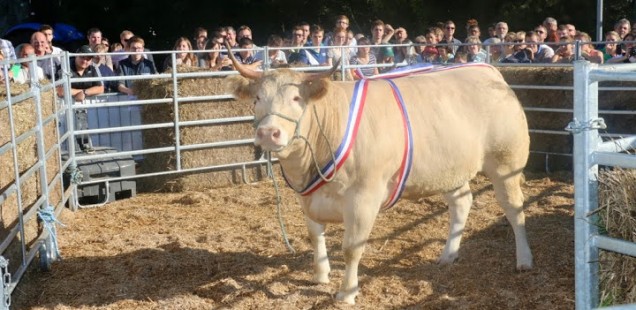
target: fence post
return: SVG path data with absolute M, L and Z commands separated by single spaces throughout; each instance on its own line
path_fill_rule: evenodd
M 593 162 L 593 154 L 597 147 L 600 140 L 597 129 L 592 126 L 592 121 L 598 118 L 598 82 L 589 80 L 590 70 L 599 67 L 584 60 L 574 61 L 574 120 L 569 126 L 574 138 L 573 152 L 575 213 L 575 299 L 576 309 L 588 309 L 599 306 L 599 293 L 598 282 L 599 264 L 598 260 L 599 254 L 598 248 L 594 246 L 592 237 L 598 233 L 597 216 L 591 212 L 598 207 L 598 165 Z

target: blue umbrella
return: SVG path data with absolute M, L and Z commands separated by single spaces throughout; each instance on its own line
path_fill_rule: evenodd
M 54 29 L 54 41 L 61 43 L 69 43 L 75 41 L 84 39 L 84 34 L 75 27 L 71 25 L 63 23 L 56 23 L 52 26 Z M 19 33 L 29 32 L 30 33 L 37 31 L 43 23 L 37 23 L 31 22 L 29 23 L 24 23 L 16 25 L 7 30 L 3 36 L 4 37 L 11 37 L 16 35 Z

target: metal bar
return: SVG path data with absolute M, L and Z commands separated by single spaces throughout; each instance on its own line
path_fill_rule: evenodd
M 636 155 L 625 154 L 604 152 L 594 152 L 592 155 L 593 160 L 591 163 L 594 165 L 600 165 L 617 166 L 625 168 L 636 168 Z
M 632 136 L 623 138 L 607 141 L 600 144 L 597 149 L 600 152 L 620 152 L 636 148 L 636 136 Z
M 606 310 L 632 310 L 636 309 L 636 303 L 631 304 L 619 305 L 605 307 L 599 308 L 595 308 L 593 309 Z
M 617 80 L 624 81 L 636 81 L 636 77 L 633 73 L 622 71 L 611 72 L 604 70 L 595 70 L 590 72 L 590 80 L 597 81 L 597 82 L 604 81 L 613 81 Z
M 517 85 L 513 84 L 509 86 L 513 89 L 522 89 L 543 90 L 567 90 L 571 91 L 575 88 L 572 86 L 559 86 L 539 85 Z
M 594 221 L 594 215 L 590 216 L 591 210 L 595 210 L 597 205 L 597 184 L 596 176 L 599 166 L 592 164 L 591 153 L 597 144 L 596 136 L 589 133 L 597 130 L 584 130 L 573 134 L 574 138 L 574 180 L 575 212 L 575 304 L 577 309 L 588 309 L 599 304 L 598 273 L 599 269 L 598 260 L 598 249 L 591 244 L 590 236 L 598 234 Z M 597 82 L 589 82 L 590 67 L 594 68 L 597 66 L 583 61 L 574 61 L 574 118 L 583 121 L 587 121 L 597 116 L 598 99 Z
M 529 133 L 540 134 L 561 135 L 569 135 L 570 133 L 564 130 L 551 130 L 533 129 L 529 129 Z
M 590 79 L 592 79 L 597 72 L 630 72 L 636 71 L 636 63 L 623 63 L 619 64 L 605 64 L 601 67 L 593 68 L 595 69 L 590 70 Z M 614 80 L 620 80 L 619 78 L 615 78 Z
M 132 100 L 113 102 L 93 102 L 89 104 L 75 106 L 74 109 L 89 109 L 105 107 L 125 106 L 138 105 L 160 104 L 171 103 L 173 99 L 167 98 L 162 99 L 146 99 Z
M 601 249 L 610 251 L 634 257 L 636 257 L 636 243 L 631 242 L 620 239 L 613 238 L 605 236 L 595 235 L 597 236 L 593 236 L 592 244 L 597 247 Z
M 254 139 L 252 138 L 250 139 L 245 139 L 228 141 L 216 142 L 205 143 L 186 145 L 184 145 L 180 148 L 183 150 L 189 150 L 187 151 L 194 150 L 223 147 L 234 146 L 249 145 L 254 143 Z
M 115 153 L 87 155 L 80 155 L 76 157 L 77 161 L 98 159 L 105 158 L 111 158 L 114 156 L 120 156 L 122 157 L 127 156 L 140 155 L 164 152 L 173 152 L 176 148 L 173 146 L 164 147 L 148 149 L 129 151 L 123 151 Z M 187 145 L 187 150 L 206 149 L 204 148 L 222 147 L 244 145 L 253 143 L 254 139 L 245 139 L 241 140 L 237 140 L 218 142 L 199 144 Z
M 172 60 L 172 68 L 173 76 L 172 80 L 173 88 L 173 120 L 174 124 L 173 127 L 175 138 L 175 157 L 176 169 L 181 171 L 181 133 L 179 123 L 180 119 L 180 115 L 178 95 L 179 95 L 178 90 L 176 63 L 176 54 L 171 54 Z
M 230 169 L 238 169 L 244 167 L 252 167 L 266 164 L 267 160 L 263 159 L 256 160 L 258 161 L 243 162 L 227 164 L 212 166 L 182 169 L 178 171 L 175 170 L 171 171 L 167 171 L 143 174 L 139 174 L 132 176 L 127 176 L 108 178 L 111 182 L 141 178 L 161 176 L 169 175 L 186 173 L 205 172 L 209 172 L 222 171 Z M 82 182 L 81 185 L 89 184 L 102 183 L 104 180 L 91 180 L 93 181 Z M 278 159 L 273 158 L 271 162 L 278 162 Z
M 543 112 L 566 113 L 573 113 L 574 111 L 573 109 L 555 108 L 530 107 L 524 107 L 525 112 L 526 111 L 537 112 Z M 599 114 L 618 115 L 636 115 L 636 110 L 599 110 Z
M 171 122 L 167 123 L 159 123 L 147 125 L 137 125 L 106 128 L 95 129 L 77 130 L 75 134 L 92 134 L 111 133 L 132 131 L 141 130 L 153 129 L 170 128 L 175 126 L 175 122 Z M 236 117 L 213 119 L 190 121 L 181 121 L 177 124 L 181 127 L 190 126 L 217 125 L 245 122 L 250 122 L 254 120 L 254 116 L 244 116 L 242 117 Z
M 185 98 L 179 98 L 180 102 L 189 102 L 204 101 L 225 100 L 232 99 L 235 97 L 232 95 L 212 95 L 210 96 L 200 96 Z
M 566 153 L 553 152 L 539 151 L 530 151 L 530 153 L 535 154 L 553 155 L 564 156 L 572 157 L 573 155 L 574 154 Z

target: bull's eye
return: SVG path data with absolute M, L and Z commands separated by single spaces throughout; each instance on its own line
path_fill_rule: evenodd
M 256 96 L 254 103 L 255 106 L 259 100 L 260 102 L 260 97 L 258 96 Z
M 299 96 L 295 96 L 293 99 L 294 101 L 299 102 L 301 98 Z

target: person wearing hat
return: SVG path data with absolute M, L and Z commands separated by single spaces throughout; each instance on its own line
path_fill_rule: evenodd
M 79 48 L 70 63 L 70 72 L 71 78 L 102 78 L 98 69 L 92 65 L 93 55 L 94 51 L 87 44 Z M 87 98 L 104 93 L 104 85 L 103 81 L 76 81 L 71 83 L 70 88 L 70 92 L 75 102 L 85 103 Z M 88 119 L 86 109 L 75 110 L 76 129 L 83 130 L 88 128 Z M 77 145 L 80 150 L 90 152 L 92 149 L 92 143 L 89 135 L 76 136 Z M 64 86 L 58 86 L 57 89 L 58 96 L 64 96 Z M 63 76 L 60 69 L 57 76 Z
M 381 46 L 380 49 L 380 55 L 381 57 L 376 61 L 380 64 L 394 64 L 395 55 L 392 47 L 390 46 Z M 379 72 L 382 73 L 387 72 L 395 68 L 393 67 L 395 66 L 386 66 L 388 67 L 383 67 L 379 68 Z
M 70 62 L 70 73 L 72 78 L 88 78 L 101 77 L 99 70 L 92 65 L 93 55 L 81 55 L 86 54 L 94 53 L 92 49 L 87 45 L 82 45 L 77 51 L 78 55 L 75 56 L 73 61 Z M 104 93 L 104 83 L 101 81 L 79 81 L 71 83 L 71 94 L 76 101 L 84 101 L 88 97 L 98 95 Z M 57 91 L 60 97 L 64 95 L 64 90 L 62 86 L 58 86 Z M 58 70 L 58 76 L 62 76 L 61 72 Z

